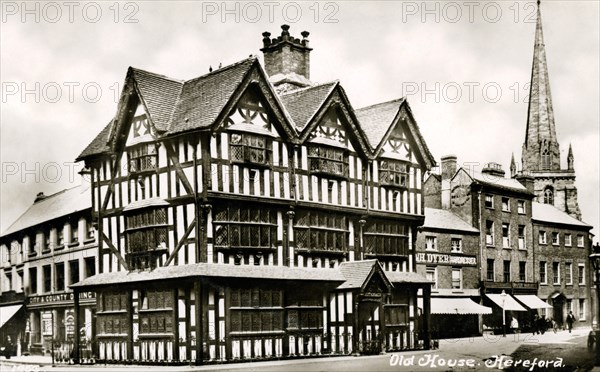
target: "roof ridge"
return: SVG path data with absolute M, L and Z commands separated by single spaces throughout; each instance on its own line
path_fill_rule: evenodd
M 258 60 L 258 56 L 252 56 L 250 57 L 249 57 L 233 63 L 220 68 L 218 68 L 206 74 L 187 80 L 184 81 L 184 84 L 192 83 L 197 81 L 208 77 L 212 75 L 226 71 L 243 64 L 251 61 L 253 62 Z
M 387 104 L 398 102 L 402 102 L 406 101 L 406 97 L 402 97 L 378 103 L 377 103 L 367 106 L 365 106 L 354 110 L 357 111 L 364 110 Z
M 328 85 L 333 85 L 338 84 L 340 83 L 339 79 L 334 79 L 336 80 L 328 81 L 330 82 L 321 83 L 305 87 L 281 93 L 280 96 L 284 96 L 291 95 L 297 93 L 304 92 L 311 89 L 316 88 L 322 87 Z
M 175 82 L 182 83 L 182 84 L 186 81 L 184 80 L 174 78 L 161 74 L 138 68 L 131 66 L 130 65 L 130 69 L 135 72 L 138 71 L 153 75 L 153 76 L 158 77 Z

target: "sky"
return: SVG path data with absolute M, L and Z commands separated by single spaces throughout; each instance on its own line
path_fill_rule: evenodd
M 297 38 L 304 29 L 310 32 L 312 82 L 340 81 L 355 108 L 406 96 L 428 146 L 437 160 L 448 154 L 458 155 L 458 163 L 481 169 L 486 162 L 499 162 L 508 173 L 512 152 L 519 163 L 527 119 L 527 97 L 533 54 L 536 2 L 533 1 L 377 1 L 303 2 L 141 1 L 41 2 L 1 1 L 0 44 L 0 79 L 2 86 L 0 117 L 0 161 L 2 168 L 0 187 L 0 231 L 4 231 L 31 205 L 38 191 L 49 195 L 82 182 L 77 172 L 84 166 L 74 160 L 114 115 L 128 65 L 184 80 L 206 74 L 210 67 L 232 64 L 253 54 L 261 57 L 262 32 L 269 31 L 274 36 L 280 35 L 282 23 L 290 25 L 290 33 Z M 599 236 L 600 216 L 600 50 L 600 1 L 544 1 L 541 7 L 557 134 L 564 168 L 569 144 L 573 146 L 580 206 L 584 221 L 594 226 L 593 233 Z

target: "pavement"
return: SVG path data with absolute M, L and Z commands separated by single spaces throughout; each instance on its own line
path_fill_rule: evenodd
M 512 368 L 506 364 L 508 360 L 519 360 L 533 362 L 535 353 L 540 355 L 540 360 L 560 357 L 566 359 L 586 359 L 589 367 L 559 368 L 560 370 L 577 371 L 600 371 L 600 367 L 590 367 L 593 362 L 591 354 L 587 351 L 586 342 L 589 329 L 580 328 L 570 333 L 566 331 L 547 332 L 543 335 L 521 334 L 510 334 L 505 337 L 494 335 L 487 335 L 479 337 L 440 340 L 439 349 L 398 352 L 372 356 L 342 356 L 302 359 L 265 361 L 196 366 L 152 366 L 100 364 L 90 365 L 71 365 L 59 364 L 52 366 L 51 357 L 35 355 L 12 357 L 9 361 L 0 356 L 0 371 L 71 371 L 75 370 L 96 371 L 106 370 L 119 371 L 137 371 L 145 370 L 178 372 L 179 371 L 238 371 L 242 369 L 253 371 L 340 371 L 344 372 L 355 371 L 430 371 L 435 370 L 448 371 L 483 371 L 509 369 L 520 371 L 529 368 Z M 531 370 L 554 370 L 554 368 L 535 368 Z M 571 360 L 567 367 L 574 365 Z M 575 349 L 581 354 L 574 354 Z

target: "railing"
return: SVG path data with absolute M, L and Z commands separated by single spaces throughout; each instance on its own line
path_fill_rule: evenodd
M 53 364 L 76 364 L 75 346 L 73 340 L 62 341 L 60 340 L 53 340 L 51 343 L 51 355 Z M 97 360 L 96 347 L 95 343 L 81 340 L 79 347 L 79 364 L 95 364 Z

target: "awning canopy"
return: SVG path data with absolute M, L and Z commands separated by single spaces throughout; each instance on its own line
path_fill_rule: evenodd
M 492 308 L 480 305 L 468 298 L 431 298 L 431 314 L 492 314 Z
M 19 304 L 15 305 L 9 305 L 0 307 L 0 328 L 9 320 L 16 314 L 23 305 L 22 304 Z
M 527 307 L 531 309 L 536 309 L 551 308 L 553 307 L 535 295 L 515 295 L 514 297 L 519 301 L 525 305 Z
M 516 301 L 515 298 L 508 294 L 503 295 L 499 294 L 487 294 L 485 295 L 497 305 L 505 310 L 512 311 L 528 311 Z

